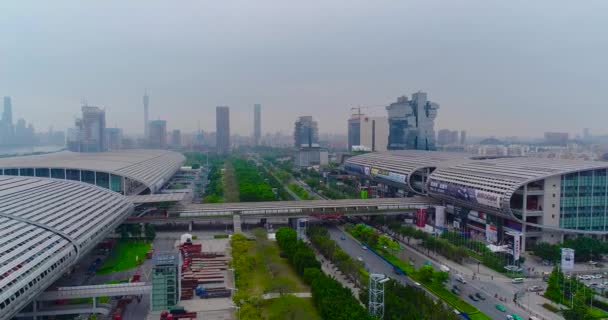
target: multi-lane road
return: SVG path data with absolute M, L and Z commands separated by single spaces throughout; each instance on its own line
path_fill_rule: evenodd
M 364 250 L 359 243 L 341 230 L 336 227 L 329 227 L 329 232 L 332 239 L 336 241 L 345 252 L 355 259 L 360 256 L 371 273 L 382 273 L 398 281 L 403 284 L 411 285 L 415 285 L 414 281 L 405 276 L 399 276 L 394 273 L 392 266 L 368 250 Z M 452 274 L 448 289 L 452 287 L 453 284 L 457 284 L 461 291 L 460 297 L 468 303 L 476 307 L 493 319 L 506 319 L 506 314 L 511 314 L 515 312 L 509 308 L 506 303 L 501 302 L 494 298 L 494 296 L 490 296 L 481 291 L 477 282 L 471 284 L 469 279 L 467 279 L 467 284 L 462 284 L 454 279 Z M 415 252 L 408 256 L 417 268 L 423 265 L 428 259 L 422 255 Z M 478 292 L 487 300 L 483 301 L 473 301 L 467 296 Z M 502 304 L 507 307 L 507 312 L 502 312 L 496 309 L 495 304 Z

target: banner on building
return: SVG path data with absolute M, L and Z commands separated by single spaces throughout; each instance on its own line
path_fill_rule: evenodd
M 490 224 L 486 224 L 486 238 L 487 242 L 493 243 L 497 243 L 498 241 L 498 233 L 497 226 Z
M 521 233 L 517 233 L 513 234 L 514 239 L 513 242 L 513 257 L 514 261 L 518 261 L 520 259 L 521 249 Z
M 404 184 L 405 182 L 406 184 L 407 175 L 397 173 L 388 171 L 383 169 L 375 168 L 371 168 L 370 172 L 372 176 L 373 176 L 390 181 Z
M 426 223 L 426 219 L 427 211 L 426 209 L 416 209 L 416 225 L 419 227 L 425 227 Z
M 501 196 L 498 194 L 485 191 L 479 190 L 473 188 L 431 179 L 429 181 L 429 191 L 442 194 L 464 201 L 475 203 L 486 206 L 500 209 Z
M 562 248 L 561 251 L 561 269 L 564 270 L 572 270 L 574 266 L 574 258 L 575 250 L 570 248 Z

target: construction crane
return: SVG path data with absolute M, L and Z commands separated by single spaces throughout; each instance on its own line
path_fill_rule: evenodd
M 357 113 L 352 113 L 353 118 L 355 116 L 359 117 L 360 119 L 363 114 L 361 111 L 361 109 L 366 109 L 379 108 L 383 108 L 386 106 L 382 105 L 377 105 L 375 106 L 363 106 L 353 107 L 352 106 L 351 111 L 357 111 Z

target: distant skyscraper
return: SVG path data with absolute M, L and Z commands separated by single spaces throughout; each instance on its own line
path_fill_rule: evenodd
M 389 138 L 388 149 L 393 150 L 415 149 L 416 150 L 436 150 L 435 142 L 434 119 L 436 118 L 439 105 L 427 100 L 427 94 L 420 91 L 412 95 L 412 100 L 408 100 L 406 96 L 399 97 L 396 102 L 386 107 L 388 112 L 389 124 Z
M 387 150 L 388 138 L 388 119 L 385 117 L 370 117 L 360 114 L 354 114 L 348 121 L 348 150 L 351 151 L 354 149 L 366 151 L 382 152 Z
M 15 129 L 13 124 L 12 113 L 12 108 L 11 97 L 5 96 L 4 99 L 2 118 L 0 122 L 0 144 L 9 145 L 15 144 L 14 137 Z
M 256 146 L 260 145 L 261 135 L 261 105 L 259 104 L 254 104 L 254 143 Z
M 218 153 L 227 154 L 230 150 L 230 125 L 229 106 L 218 106 L 216 109 L 216 148 Z
M 166 120 L 154 120 L 149 122 L 148 126 L 149 128 L 149 147 L 157 149 L 165 149 L 167 146 L 167 137 Z
M 591 138 L 590 129 L 588 128 L 584 128 L 583 133 L 583 140 L 587 142 L 592 139 Z
M 446 129 L 443 129 L 438 131 L 437 138 L 437 144 L 444 146 L 457 144 L 459 140 L 458 137 L 458 131 L 454 130 L 454 131 Z
M 545 143 L 549 145 L 558 145 L 563 146 L 567 145 L 567 143 L 569 139 L 569 134 L 565 132 L 545 132 L 544 135 L 545 139 Z
M 171 140 L 171 146 L 177 148 L 181 147 L 182 145 L 182 138 L 181 131 L 177 129 L 175 129 L 172 131 Z
M 304 147 L 310 147 L 314 145 L 318 146 L 319 142 L 319 138 L 318 127 L 317 122 L 313 120 L 312 116 L 302 116 L 295 122 L 294 135 L 294 144 L 297 148 Z
M 460 145 L 466 145 L 466 131 L 464 130 L 463 129 L 460 133 Z
M 149 96 L 146 90 L 145 93 L 143 97 L 144 115 L 144 137 L 147 138 L 149 137 Z
M 107 150 L 105 130 L 105 111 L 99 107 L 84 105 L 82 108 L 82 118 L 76 119 L 75 126 L 76 127 L 69 136 L 68 147 L 71 151 L 80 152 L 101 152 Z
M 118 150 L 122 149 L 122 142 L 123 138 L 122 129 L 118 128 L 106 128 L 105 131 L 105 135 L 106 135 L 105 139 L 107 144 L 107 150 Z

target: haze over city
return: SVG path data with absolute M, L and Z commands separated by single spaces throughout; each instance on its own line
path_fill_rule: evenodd
M 346 120 L 355 106 L 387 106 L 399 96 L 422 90 L 441 106 L 435 128 L 465 129 L 472 135 L 502 135 L 541 136 L 544 131 L 580 132 L 583 126 L 602 135 L 608 115 L 608 91 L 604 89 L 608 52 L 606 2 L 522 1 L 497 2 L 477 1 L 320 1 L 298 2 L 259 1 L 203 2 L 196 1 L 98 2 L 57 1 L 45 4 L 34 1 L 5 1 L 0 6 L 0 95 L 11 96 L 15 118 L 25 118 L 41 131 L 51 126 L 63 130 L 71 126 L 79 113 L 82 99 L 106 109 L 108 126 L 122 127 L 128 133 L 143 133 L 141 98 L 146 88 L 150 94 L 150 119 L 165 119 L 171 128 L 215 130 L 215 106 L 230 105 L 232 133 L 247 135 L 252 133 L 253 103 L 262 103 L 264 116 L 263 132 L 291 132 L 297 115 L 312 115 L 318 120 L 320 132 L 346 133 Z M 383 108 L 369 109 L 374 114 L 387 115 Z

